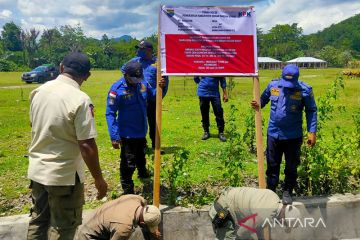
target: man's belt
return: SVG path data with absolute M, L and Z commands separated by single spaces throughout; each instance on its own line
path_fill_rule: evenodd
M 213 205 L 217 213 L 212 221 L 212 225 L 213 224 L 215 228 L 220 228 L 229 220 L 233 222 L 233 220 L 229 211 L 230 210 L 224 209 L 216 200 Z

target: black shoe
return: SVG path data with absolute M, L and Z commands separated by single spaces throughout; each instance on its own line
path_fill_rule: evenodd
M 204 140 L 206 140 L 210 138 L 210 133 L 208 132 L 204 132 L 204 133 L 201 139 Z
M 226 142 L 227 140 L 224 134 L 225 133 L 219 133 L 219 138 L 221 142 Z
M 292 197 L 289 191 L 284 191 L 282 197 L 282 203 L 285 205 L 291 205 L 293 202 Z

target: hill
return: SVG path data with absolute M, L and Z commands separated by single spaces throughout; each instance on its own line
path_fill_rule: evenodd
M 113 38 L 111 39 L 117 42 L 122 41 L 128 42 L 132 40 L 133 38 L 129 35 L 123 35 L 123 36 L 115 38 Z
M 360 14 L 356 15 L 336 24 L 333 24 L 325 29 L 314 34 L 307 35 L 306 38 L 311 39 L 314 45 L 315 49 L 319 50 L 325 46 L 329 45 L 339 49 L 346 50 L 354 50 L 360 53 Z

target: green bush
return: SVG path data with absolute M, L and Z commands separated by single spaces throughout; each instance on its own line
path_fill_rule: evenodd
M 320 97 L 317 102 L 318 110 L 318 120 L 317 143 L 313 148 L 306 147 L 306 137 L 302 149 L 301 164 L 299 168 L 299 188 L 298 193 L 306 195 L 317 195 L 349 192 L 359 190 L 360 177 L 359 179 L 360 167 L 357 158 L 359 154 L 360 124 L 360 113 L 358 112 L 352 116 L 357 130 L 351 134 L 343 134 L 347 131 L 343 127 L 337 126 L 332 130 L 330 137 L 324 137 L 323 128 L 326 123 L 333 118 L 336 111 L 345 111 L 345 107 L 341 106 L 335 109 L 336 103 L 339 97 L 340 90 L 344 88 L 344 82 L 343 77 L 339 76 L 334 81 L 324 96 Z
M 189 153 L 189 151 L 185 150 L 179 150 L 173 155 L 173 159 L 172 162 L 168 161 L 167 160 L 168 165 L 166 169 L 168 185 L 169 185 L 169 193 L 168 204 L 172 205 L 176 204 L 178 195 L 178 187 L 184 187 L 188 185 L 188 182 L 185 180 L 189 177 L 187 172 L 187 165 Z
M 17 66 L 14 62 L 2 59 L 0 59 L 0 72 L 8 72 L 17 71 Z
M 221 153 L 221 159 L 223 163 L 223 178 L 228 181 L 229 185 L 234 187 L 242 185 L 244 179 L 243 178 L 244 163 L 247 159 L 249 155 L 246 144 L 243 140 L 244 136 L 239 132 L 238 127 L 238 110 L 235 105 L 231 105 L 229 117 L 227 123 L 227 132 L 228 140 L 226 144 L 225 150 Z

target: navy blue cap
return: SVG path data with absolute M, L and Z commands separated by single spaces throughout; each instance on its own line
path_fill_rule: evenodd
M 285 87 L 291 88 L 295 88 L 298 84 L 299 72 L 299 68 L 294 64 L 289 64 L 284 67 L 280 81 L 281 85 Z
M 130 61 L 125 65 L 123 70 L 124 74 L 128 74 L 132 79 L 138 82 L 140 82 L 143 78 L 143 69 L 141 63 L 133 61 Z
M 146 41 L 142 41 L 136 46 L 134 47 L 137 48 L 142 48 L 140 49 L 148 48 L 153 49 L 153 44 L 150 42 Z
M 64 66 L 64 73 L 68 73 L 73 76 L 80 77 L 84 76 L 90 72 L 91 66 L 90 61 L 87 55 L 84 54 L 79 52 L 73 52 L 64 57 L 62 63 Z

